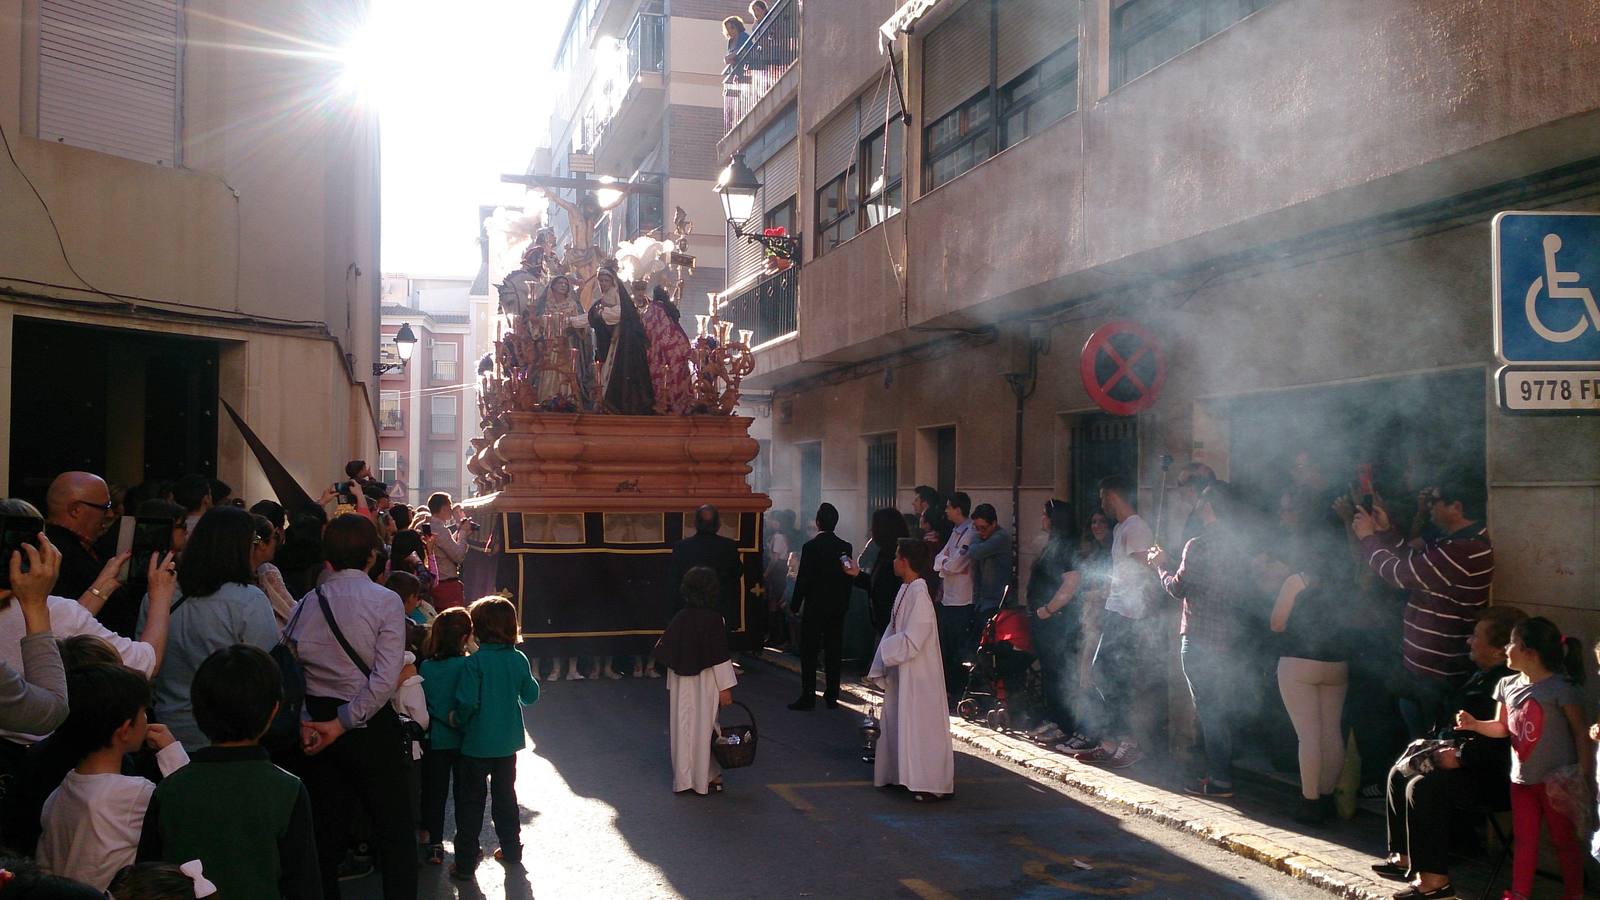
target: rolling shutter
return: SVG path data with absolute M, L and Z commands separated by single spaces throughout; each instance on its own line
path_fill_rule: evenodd
M 985 0 L 970 0 L 967 4 L 928 34 L 923 43 L 923 124 L 931 124 L 988 86 L 989 68 L 989 22 L 990 4 Z
M 797 144 L 792 141 L 771 156 L 763 169 L 760 177 L 763 184 L 762 214 L 779 205 L 797 192 L 798 162 Z
M 41 140 L 68 144 L 131 159 L 170 166 L 178 164 L 180 95 L 179 8 L 168 0 L 39 0 L 38 128 Z
M 819 188 L 846 170 L 850 165 L 854 157 L 857 132 L 857 102 L 853 98 L 839 114 L 820 128 L 817 133 L 816 166 L 816 184 Z
M 745 238 L 734 237 L 733 229 L 730 225 L 727 230 L 728 248 L 728 271 L 725 282 L 731 286 L 743 280 L 763 267 L 763 247 L 758 243 Z M 760 233 L 764 211 L 758 207 L 742 227 L 746 234 Z
M 1003 86 L 1076 38 L 1078 25 L 1078 3 L 1067 0 L 1009 0 L 998 5 L 997 52 L 997 84 Z
M 861 136 L 882 131 L 887 116 L 892 117 L 898 115 L 902 109 L 901 99 L 892 75 L 885 73 L 881 84 L 868 91 L 863 97 L 863 106 L 861 116 Z

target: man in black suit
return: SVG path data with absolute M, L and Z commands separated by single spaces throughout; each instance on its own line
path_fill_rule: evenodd
M 721 589 L 721 610 L 725 619 L 730 625 L 738 621 L 739 608 L 743 601 L 740 589 L 740 579 L 743 569 L 737 542 L 720 535 L 720 514 L 715 506 L 707 504 L 697 509 L 695 515 L 695 534 L 678 542 L 672 550 L 669 590 L 676 610 L 685 606 L 680 592 L 684 576 L 692 567 L 703 566 L 711 568 L 718 576 Z
M 843 627 L 853 585 L 851 577 L 845 573 L 841 560 L 852 558 L 852 545 L 833 534 L 839 516 L 835 507 L 824 502 L 818 509 L 815 520 L 820 533 L 803 546 L 790 606 L 801 616 L 801 692 L 799 698 L 788 707 L 792 710 L 810 710 L 815 708 L 816 658 L 819 650 L 824 651 L 826 682 L 824 706 L 837 709 L 840 689 Z

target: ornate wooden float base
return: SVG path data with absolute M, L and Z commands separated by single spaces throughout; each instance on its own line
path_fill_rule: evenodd
M 749 418 L 714 416 L 671 417 L 530 413 L 510 413 L 499 430 L 475 441 L 474 471 L 494 480 L 500 490 L 465 503 L 481 527 L 464 570 L 469 598 L 505 590 L 519 606 L 526 653 L 537 657 L 647 653 L 677 608 L 676 586 L 669 584 L 671 547 L 693 532 L 693 510 L 708 502 L 720 508 L 723 535 L 737 541 L 743 568 L 740 602 L 723 610 L 736 649 L 759 648 L 767 629 L 767 604 L 762 579 L 762 513 L 771 506 L 767 496 L 752 492 L 746 480 L 759 445 L 748 436 Z

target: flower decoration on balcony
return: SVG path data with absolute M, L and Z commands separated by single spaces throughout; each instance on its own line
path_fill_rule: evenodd
M 795 247 L 793 241 L 783 240 L 769 240 L 763 242 L 766 274 L 775 274 L 793 266 Z M 769 239 L 784 239 L 788 237 L 785 226 L 764 228 L 762 236 Z

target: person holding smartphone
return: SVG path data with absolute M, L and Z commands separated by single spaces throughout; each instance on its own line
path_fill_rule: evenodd
M 429 497 L 427 503 L 430 514 L 429 526 L 432 533 L 432 546 L 438 568 L 439 579 L 432 592 L 435 608 L 441 610 L 464 605 L 464 587 L 461 577 L 461 567 L 465 560 L 468 547 L 468 539 L 476 530 L 476 524 L 465 516 L 461 507 L 454 502 L 448 493 L 436 492 Z

